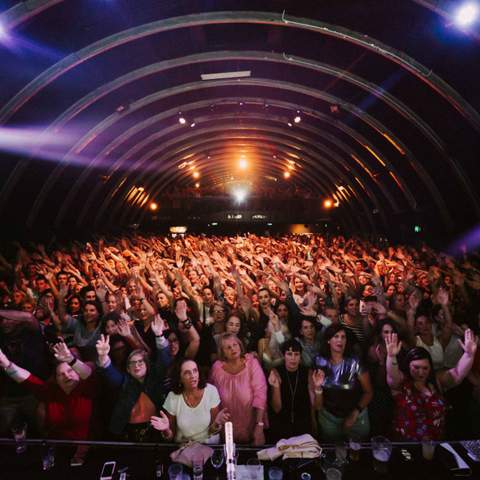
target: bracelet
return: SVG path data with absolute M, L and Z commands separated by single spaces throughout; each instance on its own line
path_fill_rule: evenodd
M 322 395 L 323 393 L 323 388 L 319 389 L 315 389 L 314 392 L 315 394 Z
M 398 366 L 398 362 L 397 361 L 393 362 L 395 361 L 391 361 L 391 365 L 396 366 Z
M 77 359 L 74 355 L 73 358 L 69 363 L 68 361 L 68 365 L 72 367 L 77 361 Z

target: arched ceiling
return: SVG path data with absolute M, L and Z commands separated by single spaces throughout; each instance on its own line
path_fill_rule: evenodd
M 214 191 L 225 192 L 232 181 L 249 182 L 253 195 L 261 197 L 264 189 L 302 192 L 308 204 L 329 197 L 340 201 L 335 213 L 341 222 L 369 230 L 386 229 L 404 221 L 420 221 L 440 232 L 459 231 L 480 219 L 477 160 L 480 128 L 480 96 L 476 80 L 480 74 L 478 25 L 463 31 L 452 25 L 453 8 L 461 1 L 396 0 L 386 1 L 224 1 L 88 0 L 73 2 L 58 0 L 31 0 L 27 2 L 5 1 L 0 12 L 0 211 L 6 225 L 24 221 L 29 229 L 52 228 L 102 229 L 146 221 L 150 217 L 149 204 L 181 190 L 188 193 L 198 180 L 195 196 L 209 197 Z M 201 75 L 249 71 L 248 76 L 205 80 Z M 249 160 L 249 170 L 240 173 L 237 164 L 242 151 Z M 179 124 L 179 111 L 188 122 Z M 299 111 L 301 123 L 292 121 Z

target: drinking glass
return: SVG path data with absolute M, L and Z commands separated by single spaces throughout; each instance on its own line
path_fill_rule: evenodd
M 339 467 L 343 467 L 347 462 L 347 447 L 345 443 L 337 443 L 335 446 L 335 458 L 336 458 L 335 462 Z
M 270 467 L 268 471 L 268 476 L 269 480 L 282 480 L 283 478 L 283 472 L 281 468 L 277 467 L 273 466 L 275 467 Z
M 183 471 L 183 467 L 181 464 L 175 463 L 171 465 L 170 465 L 168 469 L 168 472 L 169 480 L 180 480 L 182 479 Z
M 336 468 L 328 468 L 326 472 L 326 479 L 329 480 L 341 480 L 342 478 L 342 474 L 340 470 Z
M 349 441 L 350 457 L 351 461 L 355 461 L 353 462 L 359 461 L 360 457 L 361 444 L 359 439 L 357 438 L 351 438 Z
M 435 449 L 435 442 L 431 440 L 423 440 L 422 443 L 422 454 L 424 459 L 428 461 L 429 461 L 433 460 Z
M 210 459 L 210 461 L 216 472 L 216 477 L 218 480 L 219 476 L 218 473 L 224 462 L 225 458 L 225 457 L 224 453 L 222 449 L 215 449 Z
M 16 453 L 21 454 L 25 452 L 27 448 L 25 442 L 27 429 L 27 425 L 25 422 L 21 422 L 14 425 L 11 429 L 14 439 L 16 443 Z
M 199 455 L 195 455 L 192 459 L 193 480 L 202 480 L 203 478 L 203 473 L 204 461 L 203 456 Z
M 248 469 L 251 480 L 256 480 L 260 478 L 261 476 L 262 466 L 260 462 L 257 457 L 252 457 L 247 460 L 247 469 Z
M 387 469 L 387 464 L 390 458 L 392 451 L 392 445 L 390 441 L 385 437 L 382 436 L 372 437 L 371 441 L 374 460 L 374 468 L 377 472 L 382 473 L 386 473 Z

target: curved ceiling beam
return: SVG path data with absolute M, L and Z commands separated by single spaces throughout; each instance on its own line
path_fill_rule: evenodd
M 347 202 L 341 202 L 342 209 L 347 217 L 347 219 L 351 225 L 357 223 L 358 228 L 362 229 L 362 224 L 358 213 L 358 209 L 354 209 L 354 206 Z M 334 192 L 328 189 L 328 185 L 321 179 L 317 179 L 316 181 L 321 190 L 325 192 L 325 196 L 331 198 Z M 146 209 L 146 207 L 140 208 L 131 207 L 134 216 L 136 210 L 137 216 L 141 216 L 140 223 L 148 212 L 149 213 Z M 158 199 L 152 198 L 152 200 L 160 203 L 160 212 L 162 207 L 162 201 Z M 217 165 L 213 166 L 211 165 L 206 168 L 212 170 L 217 170 Z M 273 174 L 277 171 L 269 169 L 268 168 L 267 173 Z M 228 167 L 225 167 L 220 173 L 228 171 Z M 228 160 L 225 160 L 221 163 L 225 164 Z M 309 201 L 315 201 L 314 199 Z M 257 175 L 258 171 L 255 172 Z M 254 197 L 254 193 L 252 196 Z M 345 209 L 348 211 L 344 211 Z
M 117 78 L 97 88 L 76 102 L 53 121 L 45 131 L 45 135 L 52 131 L 57 132 L 70 121 L 95 102 L 125 86 L 149 76 L 165 72 L 170 69 L 199 63 L 224 61 L 229 60 L 245 60 L 289 64 L 336 77 L 362 89 L 382 100 L 391 108 L 416 127 L 435 148 L 453 171 L 475 207 L 480 217 L 480 201 L 461 165 L 449 156 L 442 141 L 430 127 L 406 105 L 378 85 L 370 82 L 345 70 L 315 60 L 299 57 L 282 55 L 269 52 L 247 51 L 216 51 L 190 55 L 155 63 L 135 70 Z M 4 203 L 27 168 L 29 163 L 27 158 L 17 163 L 0 193 L 0 205 Z
M 321 155 L 311 148 L 301 147 L 296 136 L 290 135 L 295 140 L 288 140 L 288 144 L 283 138 L 285 132 L 280 129 L 272 127 L 259 127 L 253 128 L 243 125 L 230 127 L 228 134 L 220 135 L 216 132 L 223 132 L 222 127 L 212 127 L 203 130 L 209 135 L 206 140 L 202 138 L 196 139 L 187 146 L 181 146 L 175 151 L 167 151 L 156 162 L 159 168 L 152 165 L 149 171 L 155 171 L 162 175 L 158 179 L 154 178 L 148 173 L 133 179 L 145 186 L 147 191 L 155 191 L 162 187 L 161 181 L 165 178 L 172 178 L 178 171 L 174 164 L 178 161 L 178 154 L 183 151 L 182 155 L 194 157 L 192 153 L 192 148 L 202 145 L 202 152 L 211 147 L 212 143 L 210 135 L 215 135 L 216 142 L 220 139 L 228 142 L 232 136 L 231 132 L 254 130 L 255 133 L 265 131 L 270 134 L 269 138 L 277 144 L 277 150 L 287 152 L 293 148 L 297 155 L 301 153 L 302 163 L 312 167 L 315 173 L 318 161 L 323 168 L 328 166 L 335 171 L 336 177 L 341 176 L 342 183 L 350 184 L 349 174 L 352 170 L 356 179 L 358 174 L 355 168 L 345 168 L 345 163 L 340 156 L 325 146 L 317 142 L 314 145 L 315 149 L 321 151 Z M 384 210 L 373 191 L 369 188 L 365 189 L 363 182 L 359 182 L 365 194 L 378 210 Z M 108 205 L 109 200 L 113 197 L 105 196 L 104 202 L 98 210 L 99 217 Z M 111 217 L 115 217 L 122 205 L 120 199 L 111 211 Z M 333 185 L 337 181 L 331 176 L 329 179 Z M 128 189 L 130 185 L 126 184 L 124 189 Z M 338 168 L 345 169 L 341 172 Z M 209 147 L 204 147 L 205 143 Z
M 0 111 L 0 124 L 4 124 L 17 111 L 35 95 L 56 79 L 77 66 L 109 50 L 130 42 L 153 35 L 178 29 L 217 24 L 259 24 L 277 26 L 283 26 L 311 31 L 350 43 L 375 53 L 404 68 L 440 95 L 456 110 L 469 121 L 476 130 L 480 132 L 480 115 L 458 92 L 429 69 L 406 54 L 366 35 L 337 26 L 311 19 L 290 17 L 269 12 L 241 11 L 221 12 L 199 13 L 159 20 L 127 29 L 93 43 L 66 57 L 40 74 L 12 98 Z
M 179 129 L 178 123 L 173 124 L 175 125 L 146 138 L 123 154 L 115 163 L 108 172 L 109 177 L 121 167 L 121 163 L 126 162 L 131 156 L 135 157 L 148 145 L 154 141 Z M 368 165 L 368 162 L 362 159 L 363 154 L 355 152 L 332 135 L 328 135 L 319 129 L 310 129 L 304 121 L 301 125 L 301 129 L 305 129 L 310 130 L 322 138 L 326 138 L 330 142 L 346 153 L 347 157 L 354 155 L 361 160 L 363 165 Z M 164 153 L 171 145 L 176 145 L 180 139 L 189 137 L 191 133 L 187 133 L 182 137 L 178 138 L 176 137 L 163 143 L 158 148 L 148 152 L 147 155 L 139 156 L 135 162 L 131 167 L 132 172 L 139 169 L 148 161 L 150 157 L 160 152 Z M 138 133 L 145 128 L 154 124 L 158 116 L 154 116 L 130 129 L 134 132 L 127 131 L 115 140 L 115 147 L 112 143 L 112 148 L 106 147 L 99 157 L 107 153 L 111 153 L 112 149 L 118 147 L 129 136 Z M 398 206 L 381 181 L 369 173 L 371 170 L 367 170 L 371 179 L 377 184 L 391 205 L 394 211 L 398 211 Z M 76 184 L 70 191 L 62 207 L 62 214 L 57 217 L 57 225 L 60 224 L 64 214 L 68 211 L 69 205 L 74 199 Z M 89 209 L 93 199 L 102 188 L 101 184 L 97 184 L 90 195 L 80 216 L 80 222 L 83 222 L 83 217 Z M 267 99 L 269 105 L 283 107 L 291 109 L 294 105 L 286 102 L 277 102 L 272 99 Z M 190 106 L 183 105 L 181 110 L 187 114 L 190 110 Z M 113 186 L 111 192 L 115 192 L 119 188 L 119 184 Z M 326 116 L 322 119 L 326 122 L 333 122 L 330 118 Z M 364 144 L 366 140 L 356 138 L 360 145 Z M 341 122 L 335 121 L 335 127 L 341 127 Z M 84 171 L 82 175 L 86 181 L 87 176 Z M 108 199 L 112 196 L 109 194 L 103 198 Z M 253 100 L 250 98 L 246 99 L 243 97 L 245 101 Z M 269 117 L 264 117 L 263 120 L 269 120 Z M 343 160 L 340 161 L 342 165 L 346 162 Z M 353 134 L 350 130 L 348 134 L 352 135 Z M 196 106 L 198 102 L 191 104 Z M 174 108 L 172 113 L 177 112 Z M 209 105 L 209 100 L 205 104 Z M 312 143 L 309 139 L 307 143 Z M 164 154 L 161 159 L 165 158 Z
M 276 81 L 273 88 L 268 79 L 248 79 L 240 82 L 228 80 L 218 81 L 206 84 L 201 82 L 190 83 L 160 91 L 133 102 L 128 110 L 110 115 L 85 134 L 66 154 L 62 163 L 57 166 L 43 186 L 29 215 L 28 223 L 32 223 L 46 195 L 51 188 L 65 166 L 74 156 L 79 154 L 98 136 L 117 122 L 131 113 L 159 100 L 173 95 L 182 94 L 196 89 L 211 88 L 236 85 L 249 86 L 259 86 L 284 90 L 310 96 L 329 103 L 340 104 L 346 110 L 362 120 L 381 136 L 382 142 L 387 143 L 382 133 L 387 133 L 397 144 L 402 146 L 407 153 L 407 157 L 428 188 L 438 207 L 447 223 L 448 213 L 442 198 L 433 182 L 420 164 L 416 161 L 407 148 L 388 128 L 360 109 L 351 104 L 331 95 L 310 88 L 298 86 L 289 82 Z M 387 157 L 381 153 L 386 165 L 404 187 L 404 193 L 409 199 L 410 204 L 414 206 L 415 201 L 413 195 L 406 186 L 400 175 Z M 374 150 L 379 150 L 366 140 L 363 146 L 368 145 Z M 297 105 L 305 112 L 309 109 L 299 104 Z M 93 168 L 92 163 L 86 168 Z
M 50 8 L 64 1 L 65 0 L 29 0 L 27 1 L 19 2 L 4 12 L 0 13 L 0 22 L 10 31 L 22 23 Z
M 358 209 L 356 209 L 349 202 L 345 202 L 341 205 L 349 211 L 344 213 L 346 213 L 349 219 L 352 224 L 357 223 L 358 228 L 362 228 L 360 221 Z M 145 209 L 131 207 L 123 211 L 131 214 L 132 219 L 128 221 L 131 221 L 135 223 L 143 221 L 144 216 L 148 213 Z M 330 182 L 330 185 L 321 177 L 315 179 L 314 183 L 318 185 L 322 191 L 326 192 L 331 197 L 335 192 L 331 190 L 330 173 L 325 173 L 324 177 Z M 375 230 L 375 226 L 371 217 L 368 212 L 369 212 L 358 198 L 355 198 L 353 203 L 358 204 L 365 210 L 367 219 L 373 232 Z M 209 167 L 212 171 L 216 169 L 217 165 L 210 165 Z M 111 215 L 108 220 L 111 224 L 113 220 L 113 215 Z M 272 174 L 276 171 L 269 170 Z M 119 225 L 124 224 L 120 220 Z M 122 214 L 122 218 L 126 217 Z M 151 198 L 155 198 L 153 195 Z
M 174 138 L 168 142 L 163 142 L 158 149 L 153 151 L 149 150 L 144 156 L 139 158 L 137 164 L 145 164 L 157 151 L 163 153 L 161 158 L 158 159 L 157 162 L 162 171 L 168 171 L 172 165 L 163 163 L 168 158 L 173 158 L 173 164 L 177 159 L 176 155 L 181 155 L 182 148 L 184 151 L 190 147 L 181 145 L 173 153 L 166 149 L 171 146 L 175 146 L 184 140 L 189 140 L 191 144 L 192 135 L 196 135 L 202 129 L 197 129 L 195 133 L 189 132 L 179 137 Z M 101 206 L 98 210 L 99 214 L 107 208 L 111 200 L 118 190 L 119 186 L 117 183 L 108 195 L 104 195 L 104 200 Z M 318 142 L 313 142 L 318 150 L 325 152 L 336 159 L 337 163 L 344 168 L 345 161 Z M 288 130 L 286 131 L 278 128 L 270 127 L 270 131 L 273 131 L 277 134 L 292 138 L 297 141 L 299 137 Z M 297 155 L 300 153 L 304 154 L 309 151 L 300 144 L 295 142 L 290 141 L 290 147 L 294 145 Z M 224 131 L 223 125 L 219 127 L 209 129 L 207 133 L 212 134 Z M 312 143 L 308 138 L 304 137 L 299 139 L 304 141 L 307 145 Z M 78 220 L 82 223 L 84 214 L 87 214 L 85 209 Z M 230 130 L 248 127 L 244 126 L 236 126 L 230 128 Z M 314 158 L 319 156 L 313 150 L 310 156 Z M 152 164 L 148 170 L 159 171 Z M 228 142 L 228 133 L 224 137 Z M 124 183 L 123 188 L 129 188 Z M 285 145 L 282 145 L 281 149 L 285 149 Z M 86 206 L 90 203 L 87 201 Z M 138 179 L 135 177 L 134 181 Z
M 242 134 L 242 130 L 248 130 L 248 127 L 242 126 L 235 126 L 229 128 L 229 134 L 215 135 L 215 141 L 238 139 L 239 138 L 249 140 L 266 141 L 281 145 L 280 150 L 282 150 L 285 140 L 276 136 L 274 130 L 273 128 L 269 129 L 257 129 L 261 132 L 266 131 L 267 134 L 264 133 Z M 298 151 L 303 151 L 304 163 L 306 160 L 305 152 L 313 161 L 318 160 L 329 166 L 329 169 L 332 170 L 337 177 L 342 179 L 342 183 L 349 185 L 351 183 L 346 174 L 338 170 L 332 161 L 328 160 L 324 157 L 320 157 L 315 152 L 292 141 L 289 141 L 288 145 L 298 149 Z M 145 187 L 147 191 L 151 191 L 151 196 L 158 196 L 157 189 L 161 188 L 163 181 L 159 178 L 152 187 L 148 186 Z M 364 202 L 362 196 L 358 195 L 357 198 L 364 209 L 367 216 L 371 215 L 370 211 Z M 97 214 L 95 222 L 98 222 L 105 210 L 105 206 L 103 204 Z M 335 184 L 336 179 L 330 176 L 325 169 L 323 172 L 327 177 L 332 185 Z M 366 195 L 372 200 L 373 191 L 364 190 Z M 115 217 L 117 208 L 109 214 L 110 218 Z M 167 167 L 162 170 L 168 175 L 171 170 Z M 230 131 L 237 130 L 241 133 L 234 135 Z M 212 133 L 216 130 L 212 128 L 208 133 Z M 217 127 L 217 130 L 222 131 L 222 127 Z M 279 133 L 284 135 L 284 132 L 280 130 Z M 374 204 L 379 202 L 372 201 Z M 120 202 L 117 207 L 120 206 Z

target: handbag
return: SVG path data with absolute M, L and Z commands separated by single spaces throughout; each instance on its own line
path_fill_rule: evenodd
M 205 464 L 210 457 L 211 457 L 213 453 L 213 449 L 203 444 L 196 442 L 189 442 L 183 446 L 170 454 L 170 458 L 173 462 L 182 464 L 190 468 L 192 467 L 192 460 L 195 458 L 199 458 L 203 459 L 203 464 Z

